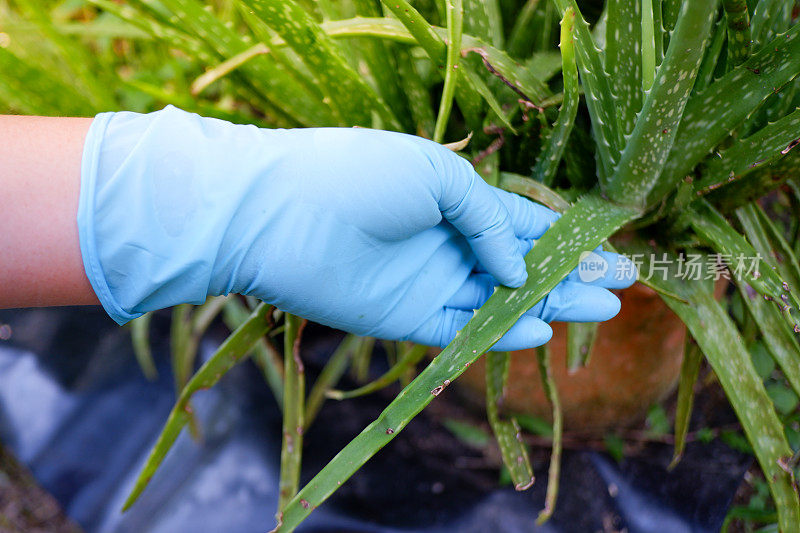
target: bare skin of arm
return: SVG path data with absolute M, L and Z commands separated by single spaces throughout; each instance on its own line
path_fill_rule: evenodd
M 0 116 L 0 308 L 67 305 L 99 304 L 85 273 L 80 250 L 76 217 L 78 208 L 82 151 L 85 137 L 92 118 L 59 118 L 16 116 Z

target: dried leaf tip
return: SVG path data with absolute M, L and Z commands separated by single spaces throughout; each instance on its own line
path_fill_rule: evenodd
M 459 141 L 447 143 L 441 145 L 455 152 L 459 152 L 466 148 L 470 141 L 474 133 L 470 132 L 467 137 Z

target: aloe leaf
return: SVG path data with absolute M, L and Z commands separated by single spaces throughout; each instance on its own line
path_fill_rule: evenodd
M 748 240 L 732 228 L 722 215 L 706 202 L 698 202 L 693 212 L 689 214 L 690 224 L 700 238 L 717 251 L 729 257 L 734 264 L 732 270 L 737 269 L 743 280 L 763 295 L 775 300 L 776 305 L 784 305 L 784 300 L 798 306 L 797 288 L 792 289 L 771 266 L 767 261 L 768 256 L 764 254 L 764 250 L 751 245 L 752 239 L 748 232 Z M 750 263 L 745 262 L 738 264 L 740 257 L 744 261 L 751 260 L 758 267 L 750 268 Z M 786 321 L 792 321 L 791 317 L 787 312 Z
M 704 47 L 709 36 L 718 0 L 698 0 L 684 3 L 678 23 L 672 37 L 663 62 L 659 67 L 654 85 L 647 96 L 632 133 L 628 139 L 613 176 L 606 184 L 605 191 L 611 199 L 620 202 L 645 206 L 648 202 L 650 193 L 656 187 L 663 165 L 669 154 L 702 59 Z
M 355 389 L 347 391 L 335 390 L 328 390 L 325 394 L 326 397 L 338 400 L 350 399 L 372 393 L 388 386 L 402 377 L 407 371 L 415 366 L 428 352 L 429 348 L 421 345 L 414 345 L 404 351 L 399 360 L 386 372 L 378 378 L 367 384 Z
M 315 382 L 307 398 L 304 419 L 305 428 L 308 429 L 332 390 L 346 371 L 358 343 L 359 336 L 348 334 L 340 343 L 325 365 Z
M 752 47 L 752 40 L 749 14 L 746 0 L 723 0 L 723 6 L 725 11 L 727 23 L 728 47 L 728 69 L 738 65 L 748 58 Z
M 267 313 L 270 308 L 267 304 L 260 304 L 248 320 L 231 335 L 226 340 L 215 353 L 196 373 L 183 389 L 141 471 L 129 496 L 124 504 L 123 511 L 129 509 L 138 498 L 147 485 L 185 425 L 189 422 L 190 414 L 187 410 L 191 398 L 197 391 L 207 389 L 216 384 L 223 375 L 244 358 L 256 341 L 269 330 Z
M 192 337 L 191 322 L 193 305 L 187 304 L 182 304 L 173 307 L 171 320 L 170 337 L 170 351 L 176 395 L 180 395 L 180 391 L 184 388 L 192 373 L 197 352 L 197 342 Z
M 795 175 L 800 161 L 800 150 L 790 150 L 786 156 L 774 160 L 771 164 L 760 166 L 745 179 L 734 181 L 719 189 L 714 191 L 707 195 L 708 200 L 718 207 L 722 211 L 728 213 L 742 206 L 756 201 L 771 192 L 782 187 L 791 177 Z
M 408 114 L 409 102 L 400 80 L 395 53 L 399 47 L 390 42 L 385 42 L 374 39 L 359 39 L 355 45 L 369 71 L 374 88 L 402 124 L 405 131 L 414 131 L 413 122 Z M 371 0 L 354 0 L 355 16 L 376 17 L 381 15 L 381 9 L 379 4 Z
M 197 58 L 206 63 L 213 63 L 215 59 L 214 54 L 201 41 L 192 38 L 183 32 L 176 30 L 173 26 L 161 23 L 149 13 L 145 14 L 141 11 L 136 9 L 129 4 L 120 5 L 110 0 L 86 0 L 90 3 L 141 30 L 159 40 L 170 43 L 170 45 L 185 52 L 191 56 Z
M 663 25 L 665 30 L 668 34 L 672 33 L 676 25 L 681 7 L 685 0 L 663 0 L 662 8 L 663 16 Z
M 582 252 L 594 249 L 619 228 L 641 214 L 637 209 L 616 205 L 605 201 L 596 194 L 590 194 L 579 201 L 558 220 L 539 240 L 526 257 L 529 274 L 526 284 L 518 289 L 499 287 L 454 339 L 386 408 L 383 412 L 328 463 L 285 507 L 281 522 L 275 531 L 292 531 L 315 508 L 328 498 L 347 479 L 398 433 L 473 362 L 495 344 L 522 315 L 551 290 L 577 265 Z
M 555 191 L 551 189 L 546 185 L 533 179 L 509 172 L 500 172 L 500 178 L 498 186 L 504 189 L 529 198 L 548 207 L 554 211 L 561 213 L 565 211 L 569 208 L 570 204 Z
M 642 88 L 645 93 L 650 90 L 654 82 L 655 75 L 657 64 L 656 33 L 653 8 L 653 0 L 643 0 L 642 5 L 641 30 L 641 43 L 642 47 L 641 58 L 642 65 L 641 69 Z
M 207 70 L 192 83 L 191 92 L 195 97 L 201 93 L 213 83 L 223 77 L 229 74 L 251 59 L 262 54 L 267 54 L 271 51 L 265 44 L 259 43 L 238 54 L 225 60 L 216 66 Z
M 449 118 L 457 83 L 459 78 L 459 65 L 463 27 L 463 5 L 461 0 L 446 0 L 447 38 L 447 49 L 444 82 L 440 104 L 434 130 L 433 141 L 441 143 L 443 140 Z
M 719 156 L 710 159 L 703 170 L 703 178 L 695 183 L 695 188 L 699 194 L 706 194 L 735 181 L 744 179 L 749 174 L 763 165 L 767 165 L 784 156 L 797 146 L 797 141 L 800 136 L 800 108 L 781 119 L 742 139 L 738 139 L 723 151 L 719 152 Z
M 611 76 L 606 72 L 603 62 L 602 53 L 595 44 L 587 23 L 582 16 L 575 0 L 554 0 L 563 18 L 567 8 L 572 7 L 575 13 L 575 30 L 576 52 L 582 85 L 586 95 L 586 103 L 590 114 L 593 134 L 595 138 L 601 180 L 609 177 L 617 161 L 623 141 L 622 129 L 619 124 L 618 113 L 611 84 Z
M 282 411 L 284 391 L 283 385 L 284 373 L 282 357 L 274 346 L 263 337 L 254 344 L 250 353 L 248 354 L 259 368 L 278 405 Z M 236 298 L 231 298 L 226 301 L 223 311 L 223 319 L 228 327 L 233 331 L 246 322 L 251 315 L 251 311 Z
M 416 41 L 425 51 L 433 63 L 434 67 L 444 76 L 447 63 L 448 47 L 442 38 L 417 10 L 404 0 L 382 0 L 383 4 L 395 15 Z M 482 107 L 481 98 L 469 76 L 464 76 L 464 84 L 455 84 L 455 98 L 469 128 L 474 130 L 480 128 Z M 397 20 L 385 19 L 387 25 L 396 24 Z
M 306 125 L 334 125 L 338 123 L 331 113 L 330 107 L 325 105 L 267 55 L 258 55 L 243 65 L 241 69 L 247 84 L 253 88 L 254 92 L 264 98 L 283 113 L 293 118 L 296 122 Z M 213 49 L 220 58 L 227 59 L 245 51 L 253 45 L 252 41 L 241 36 L 233 29 L 229 27 L 197 0 L 161 0 L 160 4 L 189 31 Z
M 772 357 L 781 369 L 788 382 L 795 392 L 800 396 L 800 344 L 796 338 L 796 333 L 783 321 L 780 311 L 773 305 L 762 298 L 745 283 L 737 283 L 742 298 L 755 321 L 762 336 L 763 341 Z
M 559 72 L 562 66 L 562 56 L 560 52 L 549 50 L 535 53 L 523 62 L 523 68 L 527 70 L 538 80 L 545 82 L 549 80 Z
M 720 59 L 722 48 L 726 40 L 726 29 L 725 20 L 721 18 L 715 24 L 709 44 L 706 49 L 705 54 L 698 73 L 693 90 L 694 93 L 698 93 L 708 87 L 714 81 L 714 77 L 717 66 Z
M 550 465 L 547 472 L 547 492 L 545 496 L 544 507 L 536 518 L 536 525 L 541 525 L 549 520 L 555 510 L 558 497 L 558 480 L 561 469 L 562 436 L 564 431 L 564 417 L 561 410 L 561 401 L 558 396 L 558 392 L 552 370 L 550 348 L 546 345 L 536 348 L 536 359 L 539 365 L 539 373 L 547 400 L 553 410 L 553 447 L 550 453 Z
M 791 301 L 796 302 L 795 294 L 800 288 L 800 272 L 798 268 L 797 258 L 774 224 L 757 204 L 750 204 L 737 210 L 736 215 L 744 230 L 745 234 L 757 252 L 769 266 L 770 270 L 782 280 L 784 294 L 776 295 L 776 302 L 782 305 Z
M 530 50 L 532 41 L 535 37 L 539 33 L 534 23 L 534 18 L 536 14 L 540 12 L 540 0 L 527 0 L 522 7 L 516 14 L 516 18 L 508 40 L 506 49 L 511 56 L 518 57 L 525 55 Z
M 694 95 L 686 106 L 678 134 L 663 170 L 660 186 L 653 191 L 654 198 L 667 192 L 694 168 L 705 156 L 734 130 L 767 97 L 797 76 L 800 71 L 800 25 L 796 25 L 753 54 L 749 59 L 702 91 Z M 709 106 L 716 106 L 717 110 L 713 115 L 708 113 Z
M 286 313 L 284 335 L 284 387 L 282 445 L 281 452 L 278 507 L 276 516 L 279 522 L 284 505 L 298 492 L 303 442 L 305 403 L 305 373 L 300 354 L 300 344 L 303 330 L 307 322 L 306 320 Z
M 422 80 L 416 68 L 411 54 L 406 49 L 398 48 L 395 52 L 397 64 L 397 71 L 402 89 L 407 98 L 410 115 L 415 127 L 412 131 L 418 135 L 427 138 L 432 138 L 435 121 L 433 109 L 431 105 L 429 93 Z
M 78 91 L 51 75 L 51 73 L 31 65 L 29 61 L 24 60 L 5 48 L 0 47 L 0 72 L 14 72 L 13 76 L 0 76 L 0 100 L 7 105 L 9 110 L 25 114 L 69 115 L 82 116 L 91 115 L 98 111 L 94 104 Z
M 371 112 L 377 113 L 388 127 L 399 130 L 399 123 L 385 103 L 374 91 L 345 61 L 342 54 L 320 27 L 302 7 L 292 0 L 245 0 L 243 4 L 251 9 L 284 39 L 298 53 L 314 72 L 325 92 L 340 112 L 345 125 L 371 126 L 372 121 Z
M 653 22 L 653 42 L 655 57 L 655 65 L 658 66 L 663 61 L 664 53 L 665 30 L 663 24 L 663 5 L 662 0 L 652 0 Z
M 153 359 L 149 337 L 150 331 L 150 325 L 152 317 L 152 313 L 147 313 L 131 322 L 131 330 L 134 353 L 138 363 L 143 373 L 148 380 L 154 380 L 159 376 Z
M 418 44 L 424 49 L 436 66 L 444 70 L 446 61 L 446 47 L 444 40 L 447 36 L 447 29 L 428 25 L 422 32 L 416 25 L 420 20 L 424 21 L 418 13 L 414 16 L 404 11 L 404 16 L 397 20 L 389 18 L 370 18 L 360 17 L 323 23 L 322 27 L 329 36 L 336 38 L 363 36 L 378 37 L 408 44 Z M 523 68 L 505 52 L 490 45 L 475 36 L 462 34 L 462 55 L 472 52 L 479 54 L 490 69 L 524 95 L 526 99 L 536 104 L 552 95 L 543 80 L 536 77 L 531 71 Z
M 710 284 L 678 279 L 674 270 L 664 279 L 655 276 L 651 281 L 667 290 L 674 291 L 691 303 L 687 305 L 670 298 L 663 300 L 686 324 L 715 373 L 738 417 L 763 471 L 778 510 L 780 528 L 785 531 L 792 531 L 800 521 L 800 504 L 789 474 L 781 466 L 792 454 L 783 431 L 783 426 L 778 418 L 760 377 L 756 373 L 751 358 L 726 310 L 715 299 Z M 672 265 L 677 264 L 677 258 L 673 256 Z
M 607 4 L 608 20 L 606 27 L 605 69 L 611 77 L 615 100 L 618 112 L 620 126 L 625 134 L 632 131 L 638 113 L 641 109 L 643 100 L 643 61 L 645 57 L 642 36 L 642 30 L 644 23 L 642 8 L 643 1 L 651 5 L 651 0 L 610 0 Z M 652 19 L 650 23 L 652 37 Z M 652 7 L 649 12 L 652 16 Z
M 568 371 L 573 372 L 582 367 L 586 366 L 590 359 L 597 334 L 599 323 L 571 323 L 567 324 L 567 367 Z
M 697 380 L 703 355 L 697 343 L 691 335 L 687 333 L 684 349 L 678 386 L 678 394 L 676 406 L 674 437 L 674 451 L 672 460 L 668 468 L 673 469 L 681 459 L 685 450 L 686 438 L 688 433 L 694 399 L 694 387 Z
M 496 48 L 500 49 L 504 49 L 504 39 L 503 26 L 499 4 L 499 0 L 464 0 L 464 32 L 475 36 L 490 44 Z
M 137 40 L 153 40 L 152 35 L 129 23 L 102 13 L 93 20 L 85 22 L 63 22 L 59 20 L 52 20 L 52 26 L 56 32 L 63 35 L 99 39 L 115 38 Z M 36 24 L 29 23 L 5 22 L 3 28 L 6 33 L 15 33 L 19 31 L 36 31 Z
M 29 21 L 35 24 L 45 39 L 49 48 L 59 58 L 58 71 L 64 72 L 63 80 L 70 82 L 79 92 L 86 94 L 99 110 L 106 110 L 115 109 L 117 104 L 114 92 L 109 88 L 111 85 L 107 71 L 98 67 L 98 63 L 87 47 L 71 37 L 59 33 L 52 23 L 52 18 L 42 3 L 29 0 L 24 0 L 16 3 Z
M 796 287 L 800 287 L 800 267 L 796 253 L 783 236 L 782 221 L 771 218 L 758 203 L 753 203 L 745 209 L 755 213 L 762 226 L 765 230 L 772 248 L 772 254 L 767 258 L 778 270 L 783 278 L 787 280 L 790 285 Z
M 249 28 L 258 43 L 239 55 L 245 54 L 253 50 L 264 50 L 268 59 L 274 61 L 277 67 L 284 71 L 285 76 L 300 84 L 315 98 L 322 102 L 326 102 L 325 91 L 320 78 L 314 74 L 302 57 L 279 35 L 254 11 L 245 6 L 241 1 L 236 3 L 243 21 Z M 341 113 L 337 109 L 330 112 L 331 116 L 335 114 L 340 117 Z M 336 108 L 336 103 L 332 101 L 328 108 Z M 233 56 L 225 61 L 234 61 L 237 56 Z M 256 54 L 251 57 L 260 55 Z
M 786 31 L 792 23 L 794 3 L 792 0 L 759 0 L 755 8 L 751 24 L 753 41 L 758 44 L 763 44 L 767 43 L 777 35 Z
M 555 509 L 559 486 L 559 480 L 562 450 L 563 418 L 560 401 L 556 385 L 552 375 L 551 360 L 551 352 L 548 346 L 544 345 L 536 349 L 538 366 L 545 394 L 552 408 L 553 423 L 552 427 L 553 433 L 553 441 L 548 472 L 548 482 L 545 500 L 545 505 L 537 517 L 536 524 L 540 525 L 549 520 Z
M 502 459 L 516 490 L 521 491 L 530 488 L 534 482 L 534 477 L 527 449 L 521 439 L 520 428 L 514 419 L 506 420 L 500 417 L 499 406 L 502 402 L 510 365 L 510 354 L 506 352 L 487 352 L 486 357 L 486 405 L 487 417 L 499 447 Z
M 532 174 L 533 179 L 543 183 L 548 186 L 552 185 L 560 162 L 567 145 L 567 141 L 574 124 L 579 102 L 578 83 L 578 76 L 573 43 L 574 11 L 568 7 L 561 22 L 561 35 L 560 46 L 562 57 L 562 73 L 564 84 L 564 98 L 555 124 L 548 134 L 543 146 L 542 151 L 533 169 Z

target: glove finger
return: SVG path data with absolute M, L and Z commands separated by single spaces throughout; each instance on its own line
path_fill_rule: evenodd
M 512 327 L 491 349 L 495 351 L 509 351 L 533 348 L 545 344 L 552 338 L 553 332 L 550 326 L 540 319 L 527 315 L 523 315 Z
M 567 281 L 563 281 L 543 299 L 527 312 L 526 316 L 537 317 L 548 323 L 553 321 L 584 322 L 599 322 L 611 319 L 618 314 L 621 307 L 621 302 L 614 294 L 602 287 Z
M 534 239 L 519 238 L 518 236 L 517 241 L 520 252 L 523 257 L 530 251 L 535 243 Z M 478 273 L 488 273 L 486 268 L 478 261 L 473 269 L 473 272 Z M 500 283 L 495 280 L 495 285 L 498 285 Z
M 525 239 L 535 239 L 541 237 L 560 216 L 549 208 L 516 194 L 493 187 L 495 193 L 508 210 L 515 235 Z
M 581 261 L 577 267 L 567 276 L 568 280 L 610 289 L 622 289 L 630 287 L 636 280 L 638 274 L 635 264 L 629 259 L 622 255 L 597 249 L 597 250 L 583 254 Z
M 509 211 L 490 186 L 478 176 L 466 160 L 462 163 L 454 166 L 448 179 L 443 180 L 443 190 L 439 200 L 439 207 L 443 215 L 458 231 L 464 235 L 477 258 L 486 270 L 503 284 L 514 287 L 520 287 L 527 278 L 525 263 L 515 236 Z
M 405 339 L 421 344 L 444 347 L 452 341 L 458 331 L 462 329 L 473 316 L 473 312 L 449 308 L 443 308 Z M 552 336 L 552 330 L 548 324 L 537 318 L 525 315 L 519 319 L 505 335 L 493 346 L 493 350 L 519 350 L 539 346 L 549 341 Z
M 445 307 L 464 310 L 472 310 L 480 307 L 491 296 L 494 291 L 494 287 L 499 283 L 489 274 L 471 274 L 464 283 L 452 297 L 446 302 Z

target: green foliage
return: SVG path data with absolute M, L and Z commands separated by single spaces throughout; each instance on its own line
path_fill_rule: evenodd
M 534 476 L 531 466 L 528 452 L 521 440 L 521 430 L 515 419 L 506 420 L 501 418 L 499 411 L 499 405 L 502 401 L 510 364 L 510 355 L 506 352 L 489 352 L 486 356 L 486 409 L 488 419 L 498 443 L 503 461 L 516 490 L 525 490 L 533 484 Z
M 417 374 L 427 348 L 398 342 L 390 350 L 390 370 L 367 383 L 374 340 L 347 336 L 308 393 L 300 357 L 300 319 L 236 298 L 211 300 L 198 309 L 183 305 L 174 309 L 173 362 L 179 398 L 126 506 L 135 502 L 184 426 L 192 424 L 190 400 L 196 391 L 213 385 L 231 366 L 252 355 L 285 415 L 279 532 L 292 530 L 489 348 L 528 310 L 574 268 L 582 252 L 593 249 L 624 228 L 634 241 L 625 251 L 662 251 L 674 260 L 679 252 L 762 256 L 755 271 L 731 271 L 736 290 L 716 301 L 708 284 L 670 276 L 645 280 L 683 320 L 691 332 L 681 373 L 675 422 L 675 461 L 685 447 L 693 401 L 693 386 L 705 357 L 739 417 L 743 431 L 720 435 L 728 444 L 754 452 L 765 475 L 752 506 L 735 512 L 778 522 L 785 532 L 800 520 L 800 504 L 791 484 L 789 458 L 800 444 L 797 398 L 800 391 L 800 347 L 795 326 L 800 286 L 800 154 L 800 27 L 793 18 L 793 0 L 723 1 L 709 0 L 608 0 L 598 25 L 599 10 L 581 12 L 575 0 L 448 0 L 444 2 L 263 0 L 203 3 L 196 0 L 136 0 L 122 4 L 105 0 L 79 0 L 63 3 L 0 0 L 0 69 L 0 107 L 7 113 L 86 115 L 122 108 L 145 112 L 169 103 L 203 114 L 266 127 L 361 126 L 400 130 L 442 140 L 474 134 L 469 149 L 487 180 L 565 213 L 526 257 L 530 278 L 520 290 L 500 287 L 450 345 Z M 488 355 L 488 415 L 510 475 L 521 489 L 532 479 L 525 449 L 516 436 L 522 430 L 554 438 L 544 520 L 553 510 L 557 494 L 561 427 L 558 393 L 550 376 L 549 350 L 538 350 L 544 387 L 553 406 L 554 425 L 522 415 L 509 417 L 498 408 L 511 354 Z M 399 381 L 406 386 L 387 408 L 304 487 L 299 488 L 303 433 L 328 397 L 343 399 L 376 391 Z M 207 363 L 195 372 L 196 347 L 203 332 L 219 312 L 234 333 Z M 568 367 L 586 364 L 597 328 L 595 324 L 570 324 Z M 147 342 L 147 317 L 132 326 L 137 357 L 146 373 L 155 373 Z M 448 420 L 450 430 L 482 448 L 489 436 Z M 363 384 L 350 392 L 335 389 L 348 368 Z M 668 425 L 662 410 L 650 412 L 651 432 L 664 433 Z M 611 434 L 605 440 L 610 453 L 620 460 L 625 442 Z M 715 432 L 700 430 L 695 438 L 712 439 Z M 559 54 L 555 28 L 562 17 Z M 783 186 L 761 204 L 755 200 Z M 275 347 L 282 331 L 284 351 Z

